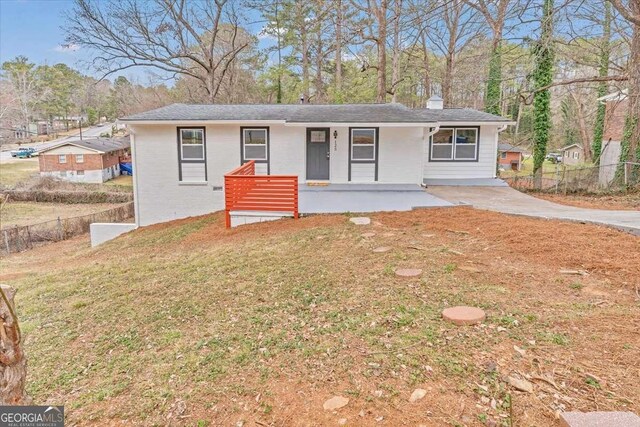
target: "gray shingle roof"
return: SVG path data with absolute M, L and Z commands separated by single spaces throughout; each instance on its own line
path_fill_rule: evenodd
M 326 105 L 304 104 L 243 104 L 225 105 L 219 104 L 207 105 L 175 104 L 125 117 L 119 120 L 126 121 L 173 121 L 224 120 L 242 121 L 281 120 L 292 123 L 334 122 L 339 123 L 425 123 L 446 122 L 509 122 L 513 120 L 476 110 L 463 108 L 427 109 L 410 109 L 399 103 L 390 103 L 386 104 L 338 104 Z
M 524 152 L 525 150 L 519 147 L 514 146 L 510 144 L 504 143 L 500 143 L 498 147 L 499 151 L 520 152 Z
M 445 108 L 443 109 L 423 109 L 417 110 L 427 121 L 450 122 L 504 122 L 506 123 L 511 122 L 514 120 L 469 108 Z
M 265 120 L 283 120 L 288 122 L 309 123 L 317 122 L 368 123 L 423 123 L 428 122 L 421 114 L 402 105 L 397 104 L 346 104 L 330 105 L 296 104 L 236 105 L 200 105 L 174 104 L 157 109 L 124 117 L 121 121 L 144 121 L 213 120 L 232 120 L 236 121 Z
M 79 140 L 72 140 L 53 145 L 42 150 L 39 152 L 43 153 L 52 149 L 66 145 L 73 145 L 103 152 L 111 152 L 131 147 L 130 146 L 130 136 L 119 138 L 94 138 Z

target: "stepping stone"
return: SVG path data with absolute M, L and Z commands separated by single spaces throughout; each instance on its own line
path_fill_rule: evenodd
M 442 313 L 443 318 L 457 325 L 474 325 L 485 320 L 486 316 L 483 310 L 475 307 L 461 306 L 446 308 Z
M 392 249 L 391 247 L 387 247 L 383 246 L 384 247 L 378 247 L 374 249 L 373 250 L 374 253 L 382 253 L 390 251 Z
M 355 218 L 351 218 L 350 221 L 351 222 L 357 225 L 368 225 L 372 222 L 371 221 L 369 217 L 353 217 Z
M 396 276 L 409 278 L 412 277 L 416 277 L 421 275 L 422 273 L 422 269 L 396 269 L 395 272 Z
M 560 418 L 561 426 L 566 427 L 640 427 L 640 417 L 631 412 L 606 412 L 565 412 L 560 414 Z
M 324 402 L 323 406 L 324 410 L 330 410 L 332 411 L 337 410 L 345 406 L 349 403 L 349 399 L 341 396 L 335 396 L 330 399 Z
M 418 388 L 414 390 L 409 399 L 409 403 L 414 403 L 422 399 L 426 396 L 427 392 L 427 390 Z
M 370 238 L 375 236 L 377 234 L 373 232 L 369 232 L 367 233 L 363 233 L 361 236 L 364 238 Z

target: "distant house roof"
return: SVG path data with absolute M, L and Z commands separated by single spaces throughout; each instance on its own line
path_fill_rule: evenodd
M 89 139 L 65 141 L 40 150 L 38 151 L 41 153 L 45 153 L 53 149 L 68 145 L 79 147 L 95 151 L 99 153 L 106 153 L 125 149 L 130 147 L 130 136 L 119 138 L 93 138 Z
M 519 152 L 521 153 L 526 151 L 522 149 L 522 148 L 514 146 L 510 144 L 504 143 L 500 143 L 497 149 L 501 152 Z
M 573 144 L 569 145 L 559 149 L 559 151 L 565 151 L 574 147 L 578 148 L 579 149 L 583 149 L 583 147 L 581 145 L 577 144 Z
M 440 121 L 453 122 L 493 122 L 508 123 L 512 120 L 469 109 L 426 109 L 414 110 L 398 103 L 389 103 L 385 104 L 338 104 L 326 105 L 302 104 L 210 105 L 175 104 L 121 118 L 123 122 L 191 121 L 280 121 L 288 123 L 403 123 L 429 125 Z

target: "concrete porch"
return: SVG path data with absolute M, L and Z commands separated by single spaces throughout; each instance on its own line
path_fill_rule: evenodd
M 331 184 L 324 186 L 312 186 L 303 184 L 299 186 L 299 213 L 304 214 L 359 212 L 397 211 L 407 211 L 416 208 L 443 207 L 454 205 L 453 204 L 428 193 L 419 185 L 407 184 Z

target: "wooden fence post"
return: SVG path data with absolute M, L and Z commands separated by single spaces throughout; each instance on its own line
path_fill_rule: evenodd
M 4 230 L 4 238 L 7 254 L 10 254 L 10 248 L 8 236 L 8 230 Z
M 31 249 L 33 249 L 33 244 L 31 239 L 30 226 L 27 226 L 26 228 L 27 232 L 28 242 L 28 247 Z
M 57 220 L 57 224 L 59 240 L 63 240 L 63 234 L 62 225 L 60 217 L 58 217 Z
M 26 405 L 32 403 L 31 398 L 25 393 L 25 386 L 27 367 L 27 361 L 22 349 L 21 335 L 17 317 L 15 311 L 14 298 L 16 290 L 4 284 L 0 284 L 0 326 L 2 330 L 0 334 L 0 384 L 2 384 L 0 391 L 0 405 Z

